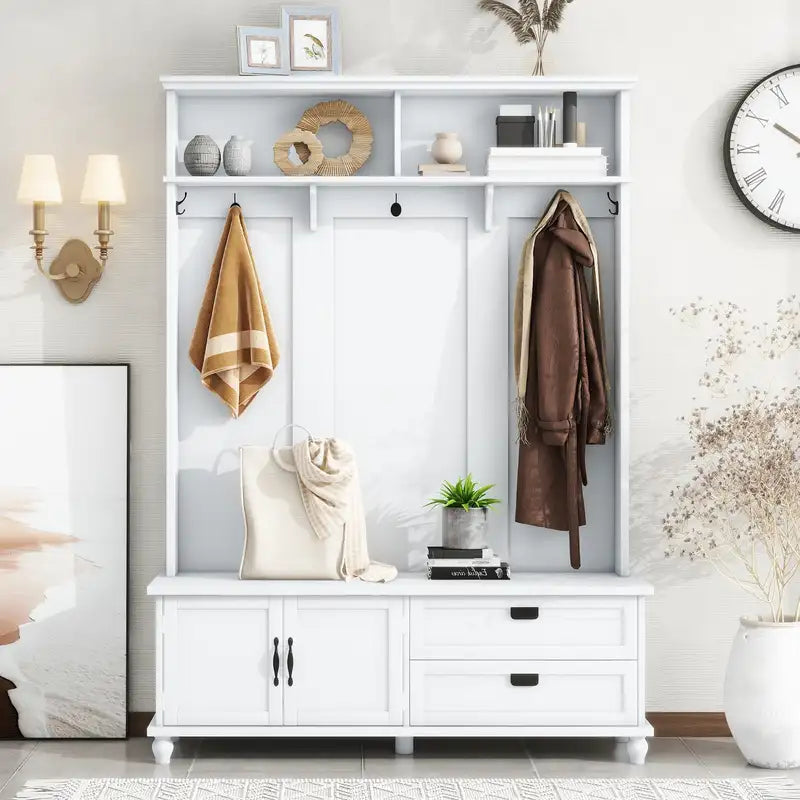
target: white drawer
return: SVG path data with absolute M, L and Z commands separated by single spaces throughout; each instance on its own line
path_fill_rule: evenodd
M 411 658 L 416 659 L 637 659 L 636 599 L 631 597 L 551 597 L 538 598 L 412 598 L 411 603 Z
M 637 723 L 636 662 L 618 661 L 596 662 L 546 661 L 413 661 L 410 674 L 411 726 L 451 726 L 622 725 Z

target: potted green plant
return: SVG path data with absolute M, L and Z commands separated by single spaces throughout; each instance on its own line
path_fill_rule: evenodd
M 493 488 L 494 484 L 479 486 L 469 473 L 465 478 L 459 478 L 455 484 L 445 480 L 441 487 L 439 496 L 431 499 L 426 505 L 439 505 L 443 508 L 442 540 L 444 547 L 463 548 L 481 548 L 486 546 L 488 525 L 487 510 L 493 505 L 500 502 L 497 498 L 488 497 L 487 493 Z

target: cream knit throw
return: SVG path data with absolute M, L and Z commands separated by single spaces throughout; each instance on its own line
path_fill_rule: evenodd
M 397 569 L 393 566 L 370 561 L 367 548 L 367 532 L 357 468 L 353 451 L 347 443 L 332 437 L 321 439 L 305 438 L 292 448 L 299 489 L 310 524 L 320 539 L 326 539 L 344 527 L 341 576 L 346 579 L 357 577 L 367 582 L 384 582 L 393 580 L 397 575 Z M 279 464 L 286 470 L 286 465 L 279 460 Z

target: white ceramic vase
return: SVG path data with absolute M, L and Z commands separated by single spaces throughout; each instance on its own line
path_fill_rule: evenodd
M 252 141 L 246 140 L 239 136 L 233 134 L 224 147 L 223 152 L 223 166 L 226 173 L 231 176 L 244 176 L 248 175 L 251 169 L 252 161 L 252 156 L 251 151 Z
M 727 721 L 737 745 L 748 762 L 754 766 L 777 769 L 786 769 L 800 766 L 800 654 L 800 623 L 776 623 L 743 617 L 731 650 L 726 674 L 724 690 L 724 705 Z
M 431 147 L 431 154 L 436 162 L 442 164 L 453 164 L 458 163 L 463 153 L 463 148 L 457 133 L 447 132 L 436 133 L 436 137 Z

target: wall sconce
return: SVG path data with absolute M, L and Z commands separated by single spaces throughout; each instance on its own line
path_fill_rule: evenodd
M 98 241 L 99 260 L 95 258 L 89 246 L 79 239 L 70 239 L 65 244 L 46 272 L 43 267 L 44 240 L 48 233 L 45 228 L 45 203 L 62 203 L 62 197 L 54 157 L 50 155 L 25 155 L 17 198 L 19 202 L 33 204 L 33 227 L 30 233 L 33 237 L 36 262 L 40 272 L 54 282 L 68 301 L 75 303 L 83 302 L 89 295 L 102 274 L 107 261 L 112 231 L 110 227 L 110 204 L 124 204 L 126 200 L 118 155 L 89 155 L 81 198 L 81 203 L 98 205 L 98 225 L 95 231 Z

